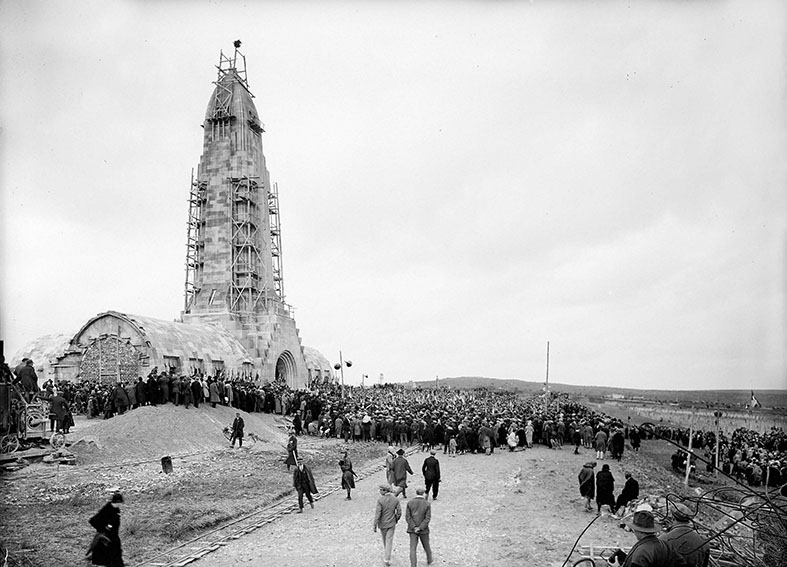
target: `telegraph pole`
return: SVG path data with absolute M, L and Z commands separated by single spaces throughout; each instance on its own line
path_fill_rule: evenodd
M 716 429 L 715 460 L 715 469 L 714 471 L 715 479 L 718 480 L 719 464 L 720 440 L 720 419 L 724 414 L 720 411 L 714 411 Z
M 545 386 L 547 394 L 549 393 L 549 381 L 548 383 L 549 375 L 549 341 L 547 341 L 546 356 L 546 375 Z
M 688 487 L 691 465 L 691 459 L 693 440 L 693 431 L 695 414 L 694 410 L 694 406 L 692 404 L 691 412 L 690 429 L 690 433 L 688 447 L 688 451 L 686 463 L 686 472 L 684 481 L 684 485 Z

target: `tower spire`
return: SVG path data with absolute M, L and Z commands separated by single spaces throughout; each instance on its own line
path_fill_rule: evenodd
M 305 361 L 290 307 L 284 301 L 281 267 L 281 246 L 278 210 L 278 188 L 271 184 L 262 145 L 264 126 L 260 120 L 246 76 L 246 58 L 240 51 L 241 41 L 236 39 L 232 57 L 221 52 L 215 86 L 209 101 L 203 125 L 203 151 L 196 174 L 192 176 L 189 204 L 184 320 L 200 320 L 222 325 L 236 333 L 241 341 L 254 355 L 263 375 L 292 377 L 305 370 Z M 283 348 L 290 352 L 283 363 L 278 350 Z

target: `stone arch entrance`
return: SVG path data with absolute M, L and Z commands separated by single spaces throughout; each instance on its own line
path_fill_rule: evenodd
M 297 371 L 295 359 L 290 351 L 284 351 L 279 356 L 276 363 L 275 372 L 275 380 L 283 382 L 291 387 L 295 387 L 297 380 Z
M 135 382 L 138 376 L 139 362 L 139 352 L 128 340 L 120 339 L 116 336 L 108 335 L 103 335 L 93 340 L 84 352 L 80 366 L 80 378 L 110 384 L 114 384 L 119 381 L 128 382 Z

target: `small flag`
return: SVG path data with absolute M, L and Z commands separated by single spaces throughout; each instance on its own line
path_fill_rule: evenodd
M 755 396 L 755 395 L 752 389 L 751 394 L 751 398 L 750 407 L 754 408 L 757 407 L 762 407 L 760 403 Z

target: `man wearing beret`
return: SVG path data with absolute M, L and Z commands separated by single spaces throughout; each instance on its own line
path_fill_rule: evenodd
M 380 493 L 380 497 L 377 502 L 375 512 L 373 529 L 376 533 L 379 526 L 384 548 L 383 554 L 384 564 L 388 567 L 391 563 L 391 556 L 393 540 L 396 525 L 401 517 L 401 506 L 399 500 L 392 493 L 391 485 L 383 484 L 379 487 Z
M 675 554 L 682 558 L 683 564 L 689 567 L 707 567 L 710 555 L 710 548 L 708 543 L 699 535 L 691 524 L 694 515 L 688 506 L 682 503 L 675 503 L 672 509 L 673 525 L 666 533 L 661 535 L 660 539 L 668 544 Z

